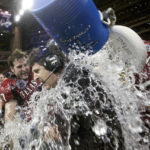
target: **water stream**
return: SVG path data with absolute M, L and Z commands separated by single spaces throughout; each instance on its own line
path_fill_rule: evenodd
M 66 84 L 64 80 L 60 79 L 56 87 L 48 91 L 44 89 L 42 92 L 38 92 L 34 93 L 31 99 L 30 104 L 30 110 L 32 110 L 32 120 L 28 122 L 24 120 L 20 119 L 19 115 L 17 114 L 13 123 L 5 125 L 5 128 L 1 130 L 0 140 L 5 146 L 8 142 L 14 150 L 22 150 L 19 143 L 23 138 L 24 146 L 24 150 L 34 149 L 38 150 L 45 149 L 50 146 L 52 150 L 70 150 L 71 148 L 69 144 L 70 132 L 70 123 L 72 115 L 73 114 L 77 113 L 76 107 L 78 106 L 80 111 L 84 112 L 85 110 L 85 115 L 92 113 L 87 105 L 84 101 L 72 102 L 73 97 L 77 97 L 81 95 L 81 92 L 79 90 L 73 95 L 69 95 L 70 89 Z M 118 55 L 113 53 L 113 49 L 111 46 L 111 41 L 108 41 L 104 47 L 99 53 L 92 57 L 87 54 L 79 53 L 77 56 L 75 52 L 70 53 L 69 57 L 70 61 L 78 66 L 89 68 L 90 72 L 90 77 L 95 79 L 96 83 L 99 78 L 102 82 L 102 86 L 107 93 L 114 96 L 114 100 L 112 103 L 114 107 L 120 122 L 124 137 L 125 141 L 125 146 L 126 150 L 149 150 L 149 141 L 148 130 L 143 124 L 140 118 L 139 110 L 144 104 L 148 104 L 148 98 L 146 94 L 141 92 L 136 89 L 134 82 L 134 77 L 133 73 L 136 72 L 134 65 L 130 59 L 129 65 L 125 64 Z M 49 125 L 57 127 L 56 128 L 55 132 L 59 135 L 58 126 L 57 126 L 56 121 L 55 112 L 59 112 L 63 121 L 63 126 L 67 128 L 67 134 L 62 138 L 60 135 L 59 140 L 55 141 L 55 137 L 49 137 L 49 135 L 45 135 L 49 129 Z M 94 125 L 92 129 L 94 133 L 98 136 L 106 135 L 107 129 L 108 128 L 104 121 L 100 120 L 97 120 Z M 72 109 L 64 109 L 64 103 L 68 104 L 72 103 Z M 92 86 L 89 90 L 94 91 L 94 96 L 96 101 L 98 94 Z M 68 97 L 64 100 L 62 96 L 61 92 L 65 92 Z M 75 144 L 78 145 L 81 143 L 76 139 Z M 51 145 L 44 144 L 45 139 Z

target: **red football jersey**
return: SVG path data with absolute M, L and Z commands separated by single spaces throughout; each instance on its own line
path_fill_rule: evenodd
M 7 79 L 1 83 L 0 88 L 0 101 L 4 102 L 3 103 L 3 104 L 8 101 L 12 99 L 13 99 L 13 95 L 11 91 L 11 83 L 10 79 Z
M 136 75 L 136 83 L 137 85 L 141 83 L 144 84 L 144 90 L 145 90 L 149 91 L 150 89 L 150 42 L 149 45 L 149 49 L 147 46 L 147 56 L 146 63 L 143 70 L 140 74 L 141 75 L 137 74 Z M 150 106 L 145 106 L 145 110 L 144 110 L 140 112 L 141 116 L 141 118 L 146 126 L 149 128 L 150 128 L 150 116 L 149 118 L 150 114 Z M 139 89 L 138 85 L 137 88 Z
M 37 89 L 40 84 L 40 82 L 36 81 L 33 80 L 33 75 L 31 74 L 27 80 L 17 79 L 6 79 L 0 86 L 0 100 L 4 101 L 2 102 L 4 103 L 12 99 L 17 99 L 17 101 L 19 96 L 22 100 L 23 101 L 29 100 L 31 96 Z M 15 95 L 14 93 L 15 90 Z
M 150 80 L 150 42 L 146 41 L 144 41 L 145 45 L 146 45 L 147 53 L 147 58 L 145 66 L 143 72 L 142 77 L 141 75 L 142 81 L 140 82 L 145 82 Z M 149 44 L 149 48 L 148 46 Z

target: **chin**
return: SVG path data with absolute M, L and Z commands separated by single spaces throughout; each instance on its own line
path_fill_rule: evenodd
M 22 76 L 21 79 L 25 79 L 24 80 L 28 79 L 28 76 Z
M 45 89 L 49 90 L 50 88 L 50 86 L 46 85 L 45 86 L 44 85 Z

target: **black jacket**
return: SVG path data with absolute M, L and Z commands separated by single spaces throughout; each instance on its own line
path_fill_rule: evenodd
M 64 109 L 76 110 L 72 114 L 71 125 L 71 133 L 69 142 L 73 150 L 125 150 L 124 144 L 124 140 L 122 131 L 121 126 L 114 108 L 111 101 L 114 101 L 114 97 L 108 93 L 108 89 L 106 94 L 106 92 L 103 85 L 102 85 L 100 80 L 92 73 L 87 69 L 83 67 L 71 65 L 65 69 L 63 73 L 63 79 L 65 82 L 66 86 L 72 88 L 69 95 L 70 101 L 69 105 L 68 103 L 64 104 Z M 105 127 L 105 133 L 100 134 L 96 134 L 93 129 L 99 122 L 98 129 L 99 132 L 102 128 L 99 126 Z M 63 99 L 67 99 L 68 95 L 65 93 L 63 93 Z

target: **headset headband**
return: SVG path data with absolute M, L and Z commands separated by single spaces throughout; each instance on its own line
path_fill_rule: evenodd
M 40 54 L 35 60 L 35 62 L 39 62 L 42 57 L 47 53 L 48 54 L 49 53 L 50 54 L 48 50 L 48 47 L 43 48 L 45 49 L 41 49 L 41 53 Z

